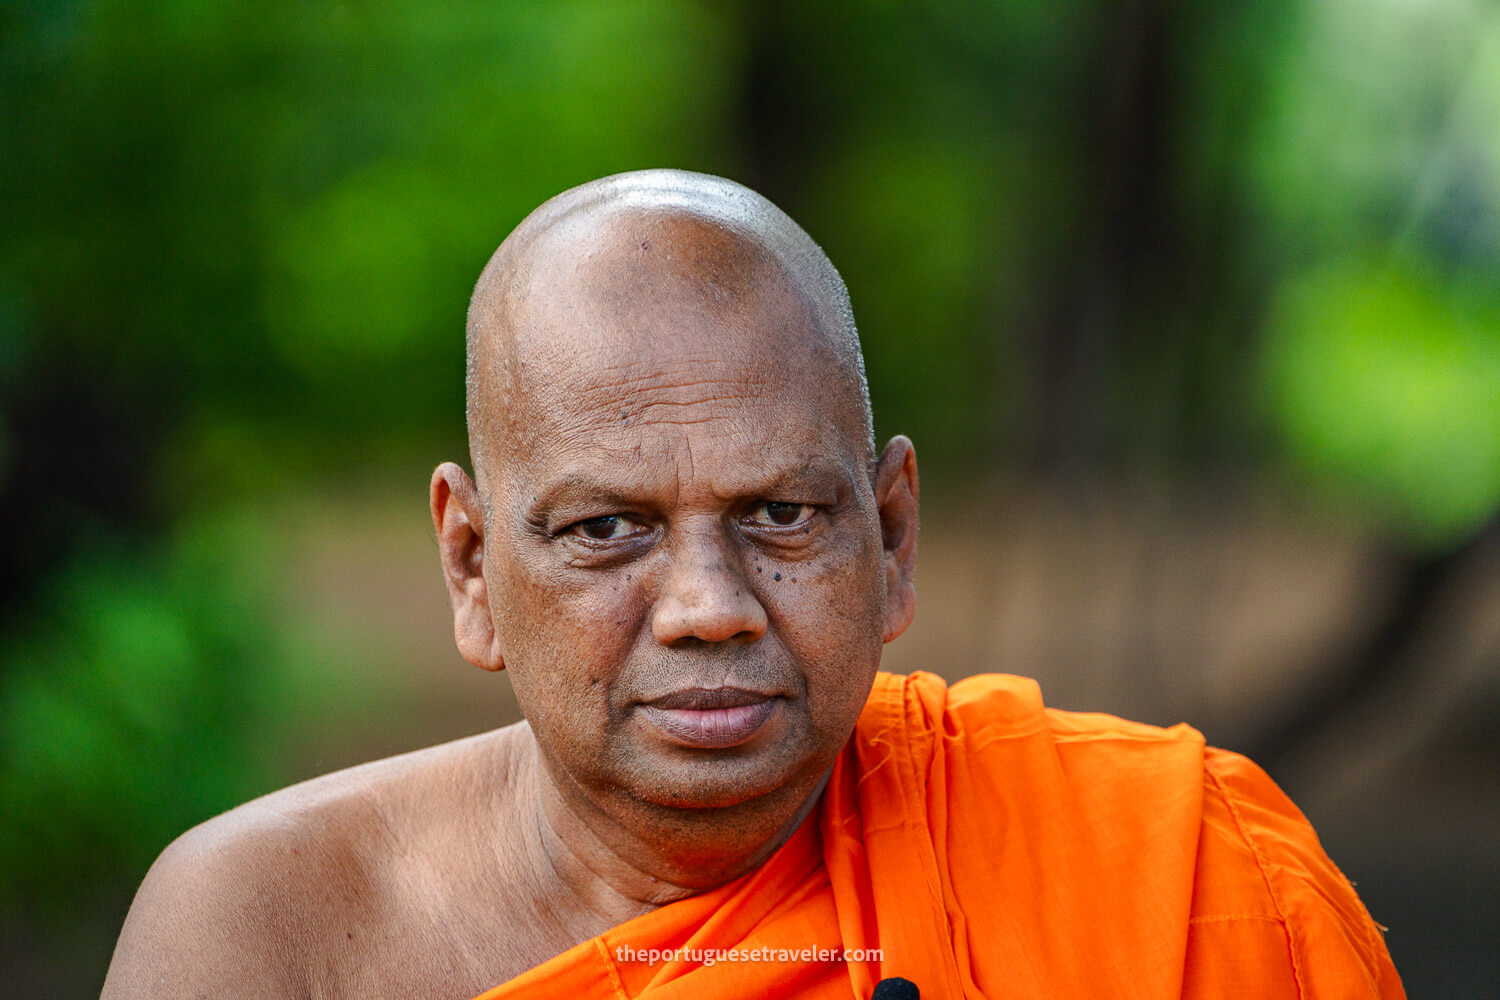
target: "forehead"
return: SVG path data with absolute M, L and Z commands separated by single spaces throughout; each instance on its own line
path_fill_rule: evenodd
M 656 213 L 623 208 L 599 214 L 565 218 L 535 241 L 517 263 L 506 307 L 517 346 L 540 352 L 559 340 L 634 340 L 690 332 L 689 313 L 722 328 L 698 330 L 703 334 L 716 334 L 718 350 L 731 350 L 741 341 L 788 335 L 808 343 L 825 340 L 815 297 L 765 243 L 732 222 L 681 211 Z
M 556 233 L 514 276 L 507 304 L 510 349 L 501 361 L 504 413 L 510 456 L 551 463 L 590 447 L 605 455 L 694 442 L 762 458 L 849 448 L 862 434 L 837 384 L 846 377 L 815 299 L 768 250 L 719 221 L 683 215 L 657 216 L 624 212 L 601 225 Z

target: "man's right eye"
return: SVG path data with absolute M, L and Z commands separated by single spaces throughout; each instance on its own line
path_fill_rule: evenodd
M 616 540 L 624 538 L 640 530 L 640 526 L 619 515 L 609 515 L 584 520 L 572 525 L 567 532 L 590 540 L 599 541 Z

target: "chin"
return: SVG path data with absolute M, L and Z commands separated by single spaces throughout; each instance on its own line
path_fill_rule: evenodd
M 635 799 L 656 807 L 687 811 L 728 810 L 756 804 L 776 809 L 782 797 L 791 797 L 794 809 L 815 786 L 824 769 L 801 761 L 801 768 L 787 761 L 748 759 L 742 756 L 727 758 L 721 755 L 713 758 L 673 762 L 670 766 L 653 768 L 654 780 L 630 781 L 626 785 Z

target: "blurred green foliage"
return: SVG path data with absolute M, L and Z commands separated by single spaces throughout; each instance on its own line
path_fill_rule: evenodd
M 462 452 L 462 330 L 467 291 L 494 245 L 537 203 L 571 185 L 614 171 L 666 164 L 730 175 L 772 196 L 823 243 L 849 283 L 865 342 L 880 431 L 910 433 L 938 479 L 1146 467 L 1182 482 L 1234 468 L 1307 478 L 1383 519 L 1398 545 L 1460 546 L 1500 507 L 1500 13 L 1476 0 L 1256 3 L 718 3 L 629 0 L 476 4 L 29 1 L 0 11 L 0 518 L 0 902 L 20 914 L 129 888 L 173 833 L 282 780 L 284 764 L 265 754 L 266 733 L 295 731 L 331 696 L 316 664 L 331 658 L 280 609 L 274 522 L 253 512 L 287 492 L 339 497 L 360 481 L 420 478 L 435 459 Z
M 39 613 L 8 645 L 21 669 L 8 672 L 0 714 L 0 884 L 9 907 L 36 901 L 54 913 L 88 904 L 90 895 L 118 881 L 120 864 L 138 865 L 184 828 L 266 788 L 271 778 L 266 721 L 297 699 L 319 659 L 311 645 L 289 648 L 272 612 L 269 566 L 255 555 L 264 527 L 218 519 L 182 532 L 180 538 L 142 558 L 104 540 L 48 582 Z
M 1475 534 L 1500 506 L 1500 10 L 1457 2 L 1428 7 L 1383 0 L 1375 5 L 1347 2 L 1307 7 L 1288 39 L 1254 163 L 1258 189 L 1289 258 L 1279 270 L 1264 347 L 1263 383 L 1267 410 L 1293 461 L 1329 489 L 1383 516 L 1412 545 L 1444 550 Z
M 1382 514 L 1398 520 L 1422 542 L 1446 547 L 1473 534 L 1500 504 L 1500 301 L 1468 302 L 1429 277 L 1413 275 L 1395 267 L 1328 267 L 1287 286 L 1281 294 L 1267 345 L 1267 369 L 1273 408 L 1295 457 L 1312 470 L 1359 493 Z

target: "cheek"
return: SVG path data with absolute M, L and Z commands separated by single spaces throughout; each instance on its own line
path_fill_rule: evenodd
M 561 715 L 593 718 L 608 710 L 607 693 L 642 624 L 641 602 L 633 573 L 580 575 L 539 569 L 516 559 L 508 572 L 495 582 L 498 599 L 493 605 L 494 622 L 506 653 L 507 670 L 527 718 Z
M 851 705 L 862 706 L 881 655 L 884 614 L 884 590 L 880 546 L 867 543 L 848 546 L 847 555 L 778 567 L 779 581 L 773 577 L 762 585 L 765 603 L 779 635 L 801 667 L 808 686 L 809 707 L 814 713 L 814 724 L 822 727 L 829 712 L 841 718 L 828 722 L 840 726 Z

